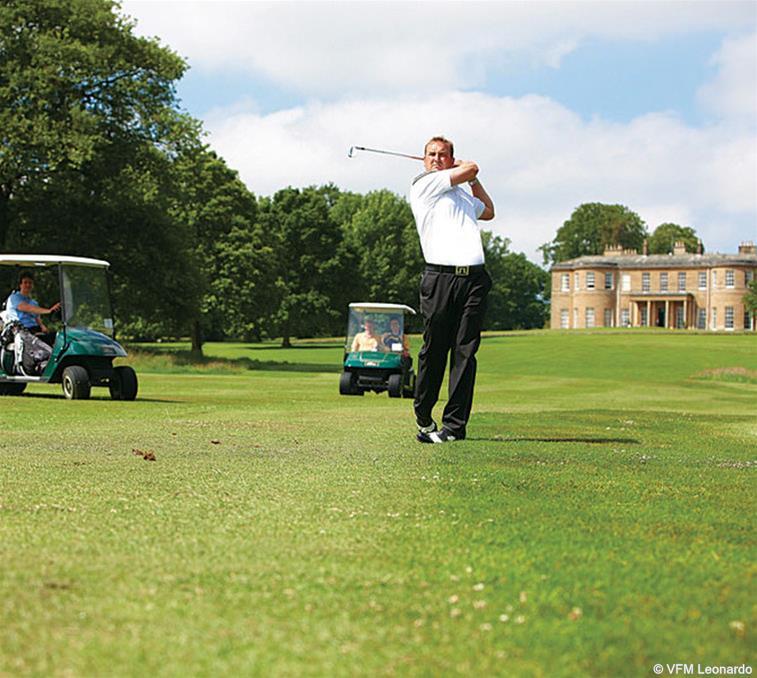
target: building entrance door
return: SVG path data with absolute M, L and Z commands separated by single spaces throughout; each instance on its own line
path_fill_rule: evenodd
M 666 327 L 665 307 L 658 307 L 657 312 L 657 324 L 656 322 L 657 327 Z

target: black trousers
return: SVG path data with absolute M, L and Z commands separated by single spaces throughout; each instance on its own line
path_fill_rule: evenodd
M 480 336 L 487 296 L 493 282 L 484 269 L 466 276 L 459 276 L 452 273 L 425 271 L 420 284 L 420 306 L 424 321 L 424 344 L 419 354 L 414 406 L 416 417 L 419 422 L 427 422 L 438 399 L 449 354 L 450 368 L 448 398 L 443 414 L 442 423 L 445 428 L 459 438 L 464 438 L 472 406 L 477 363 L 475 356 L 480 344 Z

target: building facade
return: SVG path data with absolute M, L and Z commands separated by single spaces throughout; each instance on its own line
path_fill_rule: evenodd
M 683 243 L 677 242 L 671 255 L 646 255 L 616 247 L 607 248 L 603 255 L 584 256 L 557 264 L 552 268 L 551 329 L 581 329 L 595 327 L 655 327 L 720 331 L 757 330 L 757 318 L 746 309 L 743 300 L 750 282 L 757 277 L 757 247 L 751 243 L 741 243 L 738 254 L 687 254 Z

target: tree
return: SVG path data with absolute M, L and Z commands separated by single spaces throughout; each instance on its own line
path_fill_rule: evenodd
M 317 188 L 311 187 L 303 189 L 287 188 L 277 192 L 272 199 L 265 198 L 259 201 L 259 222 L 264 232 L 270 234 L 277 277 L 276 282 L 278 305 L 269 322 L 270 333 L 278 332 L 282 339 L 282 346 L 291 346 L 291 336 L 312 336 L 319 333 L 336 332 L 344 315 L 343 305 L 351 283 L 350 259 L 339 225 L 330 217 L 330 211 L 338 197 L 334 186 Z
M 410 207 L 406 200 L 387 190 L 381 190 L 368 193 L 352 212 L 351 217 L 344 225 L 345 241 L 357 263 L 358 283 L 352 287 L 353 299 L 402 303 L 415 307 L 418 301 L 418 282 L 424 265 L 413 217 Z
M 640 250 L 647 235 L 646 225 L 636 213 L 621 205 L 608 205 L 600 203 L 585 203 L 576 208 L 570 217 L 557 232 L 554 240 L 541 246 L 545 264 L 550 265 L 580 256 L 602 254 L 606 246 L 615 245 Z
M 665 254 L 672 253 L 675 242 L 680 241 L 684 242 L 687 252 L 693 253 L 697 252 L 700 241 L 698 236 L 695 230 L 689 227 L 685 227 L 672 223 L 663 223 L 658 226 L 651 235 L 648 240 L 648 254 Z
M 177 221 L 188 226 L 195 246 L 194 252 L 203 281 L 205 292 L 193 318 L 191 330 L 192 351 L 200 352 L 205 336 L 216 340 L 228 337 L 241 337 L 247 340 L 261 338 L 264 319 L 273 313 L 276 307 L 275 273 L 271 240 L 257 221 L 258 205 L 255 197 L 231 168 L 213 151 L 203 147 L 191 149 L 176 160 L 174 169 L 179 178 L 172 213 Z
M 37 184 L 62 171 L 81 168 L 106 147 L 146 143 L 159 146 L 187 122 L 176 112 L 173 82 L 183 74 L 186 66 L 181 58 L 155 41 L 133 36 L 131 23 L 116 13 L 117 4 L 109 0 L 5 0 L 0 7 L 0 246 L 5 247 L 12 220 L 11 202 L 20 187 Z
M 530 329 L 543 327 L 547 317 L 548 305 L 545 300 L 549 291 L 550 277 L 548 273 L 528 260 L 524 254 L 509 252 L 509 241 L 488 231 L 482 231 L 482 239 L 484 247 L 486 266 L 493 280 L 493 287 L 488 296 L 485 329 L 496 330 Z

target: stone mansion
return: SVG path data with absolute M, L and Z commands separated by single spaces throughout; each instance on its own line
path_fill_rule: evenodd
M 579 329 L 595 327 L 657 327 L 724 331 L 757 330 L 757 317 L 746 310 L 743 300 L 749 283 L 757 276 L 757 247 L 751 243 L 742 243 L 737 254 L 702 253 L 688 254 L 682 242 L 676 242 L 672 254 L 652 255 L 642 254 L 619 247 L 609 247 L 600 255 L 583 256 L 556 264 L 552 269 L 551 329 Z

